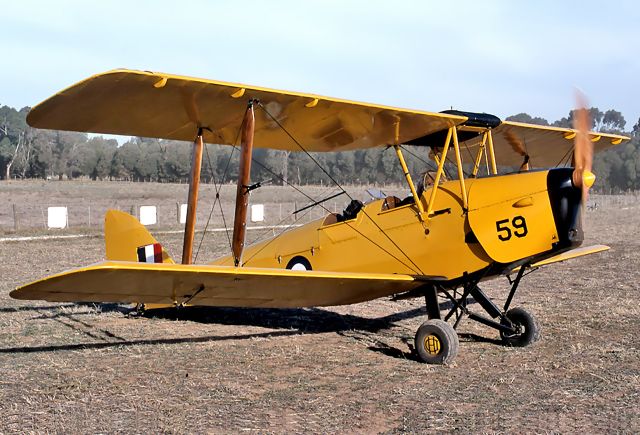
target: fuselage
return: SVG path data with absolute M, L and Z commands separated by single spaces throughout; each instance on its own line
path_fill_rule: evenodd
M 488 270 L 487 278 L 503 272 L 512 266 L 550 256 L 579 245 L 582 241 L 580 222 L 580 193 L 571 184 L 571 168 L 549 169 L 465 180 L 469 208 L 464 210 L 460 185 L 456 179 L 439 185 L 431 217 L 423 220 L 419 219 L 418 208 L 411 197 L 401 200 L 392 196 L 368 203 L 352 217 L 330 213 L 320 219 L 290 230 L 275 238 L 247 247 L 243 253 L 242 264 L 251 267 L 309 269 L 326 271 L 406 274 L 445 281 L 454 281 L 467 274 Z M 426 210 L 431 188 L 421 193 L 419 198 Z M 233 265 L 232 257 L 222 257 L 213 264 Z

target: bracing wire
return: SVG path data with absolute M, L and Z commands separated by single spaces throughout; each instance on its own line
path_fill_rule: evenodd
M 348 222 L 346 222 L 350 228 L 351 228 L 364 238 L 395 259 L 409 269 L 415 270 L 397 257 L 368 237 Z M 253 255 L 243 262 L 243 265 L 247 263 L 267 247 L 281 235 L 293 226 L 293 224 L 291 224 L 263 246 L 260 249 L 253 253 Z M 275 177 L 281 179 L 284 183 L 284 180 L 281 176 L 270 169 L 257 160 L 252 160 L 273 175 Z M 296 186 L 286 182 L 290 186 L 313 202 L 315 202 L 315 199 L 307 194 Z M 328 213 L 332 212 L 323 204 L 318 205 Z M 342 192 L 346 194 L 345 190 L 338 186 Z M 306 216 L 308 213 L 304 213 L 302 217 Z M 285 218 L 280 223 L 284 222 Z
M 354 200 L 351 196 L 337 181 L 295 138 L 264 106 L 260 101 L 258 105 L 285 133 L 322 171 L 350 200 Z M 395 247 L 399 252 L 403 254 L 416 269 L 409 267 L 409 269 L 423 273 L 420 268 L 411 258 L 378 224 L 363 208 L 362 212 L 380 231 Z M 390 255 L 397 261 L 406 266 L 407 266 L 403 261 L 364 235 L 353 226 L 349 225 L 353 229 L 386 253 Z
M 234 151 L 236 150 L 236 144 L 240 136 L 241 126 L 237 132 L 233 147 L 226 163 L 221 181 L 219 185 L 216 182 L 215 175 L 206 143 L 204 146 L 209 166 L 212 171 L 212 178 L 214 182 L 214 188 L 216 192 L 215 198 L 213 203 L 206 223 L 195 254 L 194 262 L 196 261 L 214 211 L 216 203 L 218 203 L 221 214 L 230 249 L 232 251 L 232 244 L 221 201 L 220 200 L 220 191 L 226 179 Z
M 223 208 L 220 199 L 220 192 L 223 182 L 224 184 L 224 175 L 221 181 L 220 186 L 218 186 L 215 180 L 215 175 L 211 175 L 214 182 L 214 188 L 216 192 L 215 198 L 213 203 L 209 214 L 201 237 L 195 255 L 194 262 L 196 261 L 205 236 L 209 226 L 216 204 L 216 202 L 219 206 L 223 223 L 227 237 L 230 246 L 231 248 L 231 241 L 228 229 L 226 224 L 226 220 Z M 210 167 L 211 167 L 211 161 L 209 155 L 208 149 L 205 143 L 205 148 Z M 234 146 L 230 155 L 229 159 L 231 159 L 236 146 Z
M 573 150 L 573 147 L 570 147 L 560 160 L 556 165 L 556 167 L 558 167 L 564 164 L 570 164 L 569 163 L 571 154 Z M 565 162 L 566 159 L 566 163 Z

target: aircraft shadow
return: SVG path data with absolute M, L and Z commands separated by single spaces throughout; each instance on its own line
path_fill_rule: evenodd
M 112 342 L 105 341 L 101 342 L 71 344 L 61 345 L 30 346 L 24 347 L 1 348 L 0 353 L 27 353 L 48 352 L 78 350 L 99 349 L 145 345 L 171 344 L 192 343 L 200 343 L 231 340 L 240 340 L 264 337 L 295 335 L 299 334 L 295 331 L 274 331 L 262 333 L 237 335 L 221 336 L 186 337 L 158 339 L 153 339 L 131 340 Z
M 67 304 L 48 306 L 29 306 L 7 307 L 0 307 L 0 313 L 13 313 L 29 311 L 56 311 L 61 308 L 72 307 L 76 307 L 78 304 L 71 303 Z
M 145 317 L 181 320 L 215 324 L 252 326 L 289 331 L 295 334 L 306 334 L 335 333 L 367 344 L 367 349 L 374 352 L 378 352 L 391 357 L 419 361 L 414 353 L 412 344 L 408 340 L 404 340 L 408 346 L 408 351 L 401 350 L 382 341 L 373 334 L 392 328 L 396 322 L 411 318 L 424 316 L 426 319 L 426 310 L 422 307 L 388 315 L 378 318 L 367 318 L 349 314 L 342 314 L 321 308 L 306 308 L 278 309 L 254 308 L 199 307 L 185 307 L 178 310 L 174 308 L 148 310 L 143 314 Z M 440 308 L 445 309 L 448 305 L 444 303 Z M 372 340 L 375 344 L 370 346 Z
M 97 311 L 86 311 L 67 312 L 59 310 L 85 306 L 92 307 L 99 312 L 118 312 L 129 315 L 135 311 L 128 306 L 117 304 L 67 304 L 59 306 L 29 307 L 20 307 L 10 312 L 29 311 L 38 311 L 44 314 L 33 318 L 52 320 L 99 341 L 87 343 L 0 348 L 0 354 L 48 352 L 90 349 L 100 349 L 129 346 L 210 342 L 230 340 L 240 340 L 263 337 L 276 337 L 302 334 L 335 333 L 368 343 L 374 341 L 375 345 L 368 345 L 366 349 L 392 357 L 417 361 L 413 347 L 413 338 L 402 338 L 409 350 L 405 351 L 392 346 L 371 335 L 391 328 L 399 321 L 422 316 L 426 317 L 426 310 L 422 307 L 377 318 L 367 318 L 349 314 L 341 314 L 321 308 L 272 309 L 258 308 L 194 307 L 172 308 L 148 310 L 144 312 L 143 317 L 190 321 L 210 324 L 254 326 L 277 330 L 261 333 L 221 336 L 188 337 L 128 340 L 77 318 L 84 315 L 93 314 Z M 460 334 L 462 339 L 479 342 L 483 341 L 490 342 L 495 341 L 471 334 Z M 450 302 L 442 302 L 439 307 L 444 311 L 451 308 Z
M 125 305 L 114 303 L 72 303 L 40 306 L 36 305 L 31 305 L 12 307 L 0 307 L 0 313 L 9 313 L 28 312 L 32 311 L 39 312 L 58 312 L 62 309 L 68 309 L 81 307 L 85 306 L 94 308 L 100 312 L 120 312 L 125 314 L 131 311 L 132 309 Z
M 308 334 L 359 330 L 374 333 L 392 327 L 395 322 L 414 317 L 425 316 L 425 308 L 418 308 L 377 318 L 368 318 L 347 314 L 341 314 L 320 308 L 296 308 L 286 309 L 252 308 L 202 307 L 185 307 L 178 310 L 173 308 L 148 310 L 143 314 L 145 317 L 181 320 L 212 324 L 253 326 L 274 329 L 286 329 Z
M 488 343 L 498 345 L 503 345 L 503 342 L 499 339 L 492 338 L 486 337 L 471 333 L 459 333 L 458 335 L 461 342 Z

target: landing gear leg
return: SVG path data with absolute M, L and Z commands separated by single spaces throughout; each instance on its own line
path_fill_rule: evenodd
M 466 283 L 462 297 L 455 299 L 449 292 L 443 291 L 454 305 L 450 312 L 445 317 L 446 321 L 460 309 L 469 319 L 498 330 L 504 344 L 508 346 L 523 347 L 532 344 L 540 338 L 540 327 L 534 316 L 522 308 L 508 309 L 526 269 L 524 265 L 520 269 L 515 279 L 511 281 L 512 287 L 503 308 L 498 307 L 477 285 L 480 280 Z M 490 317 L 472 312 L 467 308 L 469 295 L 474 299 Z

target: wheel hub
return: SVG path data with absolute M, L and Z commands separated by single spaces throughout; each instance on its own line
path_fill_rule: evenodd
M 432 355 L 439 355 L 441 348 L 441 344 L 440 340 L 437 336 L 433 335 L 427 335 L 424 339 L 424 347 L 427 352 Z

